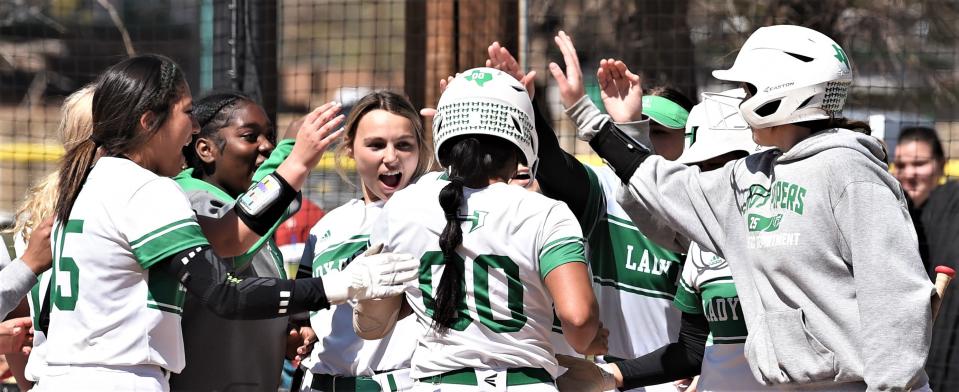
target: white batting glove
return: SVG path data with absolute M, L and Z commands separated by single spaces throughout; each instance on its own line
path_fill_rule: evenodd
M 402 294 L 408 283 L 418 276 L 419 260 L 408 254 L 381 253 L 381 254 L 357 256 L 344 270 L 331 272 L 323 276 L 324 289 L 328 300 L 331 304 L 339 304 L 351 300 L 361 300 L 390 297 Z

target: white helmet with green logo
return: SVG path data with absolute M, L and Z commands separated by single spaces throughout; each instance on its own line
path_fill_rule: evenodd
M 778 25 L 759 28 L 747 39 L 730 69 L 713 71 L 713 76 L 722 80 L 746 83 L 752 96 L 744 100 L 740 108 L 744 118 L 753 129 L 837 117 L 842 111 L 852 80 L 851 65 L 845 53 L 837 43 L 825 35 L 809 28 L 790 25 Z
M 515 78 L 499 70 L 485 67 L 468 70 L 458 75 L 448 86 L 440 98 L 433 122 L 433 137 L 437 162 L 442 162 L 440 155 L 444 143 L 454 137 L 468 134 L 489 135 L 502 138 L 517 146 L 521 151 L 530 170 L 531 177 L 535 178 L 535 170 L 537 161 L 538 141 L 534 126 L 534 116 L 533 107 L 526 90 Z

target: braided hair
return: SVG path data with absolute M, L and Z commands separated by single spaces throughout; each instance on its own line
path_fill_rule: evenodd
M 175 101 L 188 90 L 184 75 L 175 62 L 161 55 L 149 54 L 131 57 L 106 69 L 97 79 L 92 104 L 92 114 L 93 130 L 90 138 L 69 147 L 60 164 L 59 188 L 61 192 L 57 200 L 57 219 L 63 223 L 67 220 L 81 188 L 94 162 L 98 148 L 108 155 L 123 155 L 138 148 L 148 141 L 168 118 Z M 153 114 L 145 129 L 140 128 L 140 119 L 148 112 Z
M 438 198 L 446 219 L 447 224 L 439 237 L 439 245 L 443 254 L 445 267 L 437 287 L 435 298 L 436 310 L 433 316 L 433 327 L 442 334 L 454 325 L 464 297 L 464 269 L 463 260 L 454 252 L 462 243 L 463 236 L 459 211 L 465 200 L 463 190 L 465 186 L 476 188 L 486 187 L 491 179 L 507 180 L 512 178 L 523 155 L 519 149 L 507 140 L 496 136 L 471 134 L 454 138 L 443 144 L 440 151 L 441 163 L 449 169 L 450 182 L 441 190 Z

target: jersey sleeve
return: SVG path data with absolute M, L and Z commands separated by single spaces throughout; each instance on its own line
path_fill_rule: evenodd
M 258 182 L 268 175 L 274 172 L 290 154 L 295 144 L 295 139 L 284 139 L 279 141 L 270 155 L 257 169 L 253 174 L 252 179 L 254 183 Z
M 588 182 L 586 203 L 579 215 L 574 215 L 578 221 L 584 234 L 589 234 L 599 224 L 601 219 L 606 214 L 606 199 L 602 179 L 595 170 L 587 165 L 582 165 L 587 174 Z
M 133 253 L 140 265 L 145 269 L 185 249 L 209 244 L 201 230 L 189 201 L 178 185 L 169 178 L 158 178 L 148 182 L 134 193 L 128 201 L 117 223 L 120 234 L 126 238 Z
M 683 269 L 676 290 L 675 297 L 673 302 L 675 307 L 684 313 L 699 314 L 703 313 L 701 297 L 695 283 L 695 273 L 696 267 L 692 261 L 694 249 L 690 249 L 690 253 L 686 256 L 686 261 L 683 265 Z
M 585 247 L 581 228 L 573 214 L 565 204 L 556 204 L 548 212 L 542 229 L 541 244 L 539 248 L 539 264 L 541 277 L 545 279 L 549 272 L 565 263 L 576 262 L 585 263 Z

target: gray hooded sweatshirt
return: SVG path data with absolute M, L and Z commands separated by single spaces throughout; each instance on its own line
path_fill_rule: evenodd
M 899 183 L 888 173 L 881 144 L 872 137 L 840 128 L 816 133 L 784 153 L 774 148 L 727 164 L 723 169 L 705 172 L 652 155 L 642 163 L 617 198 L 632 219 L 657 218 L 687 238 L 728 260 L 743 307 L 749 334 L 744 348 L 755 379 L 765 384 L 800 384 L 815 389 L 904 390 L 922 388 L 928 380 L 923 369 L 930 343 L 932 285 L 923 268 L 918 251 L 917 239 Z M 574 118 L 579 126 L 589 126 L 589 118 Z

